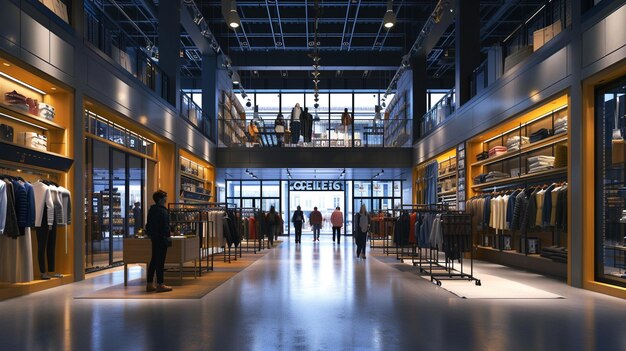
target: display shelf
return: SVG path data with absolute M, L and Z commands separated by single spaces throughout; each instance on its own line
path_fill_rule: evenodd
M 522 146 L 519 150 L 506 152 L 506 153 L 490 158 L 483 160 L 481 160 L 471 164 L 472 167 L 489 165 L 495 163 L 512 158 L 518 157 L 522 154 L 528 153 L 548 146 L 554 145 L 567 140 L 568 138 L 568 133 L 562 133 L 547 138 L 540 141 Z
M 50 129 L 62 131 L 66 129 L 64 127 L 54 122 L 29 113 L 25 111 L 6 104 L 0 103 L 0 115 L 4 116 L 4 117 L 13 119 L 15 121 L 37 127 L 45 130 Z M 19 116 L 14 116 L 13 114 L 17 114 Z
M 73 164 L 73 160 L 58 154 L 52 152 L 28 147 L 0 140 L 0 154 L 2 154 L 2 160 L 19 164 L 25 164 L 62 172 L 67 172 Z
M 457 193 L 457 189 L 456 188 L 454 189 L 442 192 L 439 192 L 438 195 L 439 197 L 448 195 L 455 194 Z
M 472 185 L 472 189 L 478 189 L 487 188 L 504 184 L 508 184 L 510 183 L 514 184 L 520 181 L 538 180 L 540 179 L 549 178 L 556 175 L 563 174 L 567 174 L 567 167 L 563 167 L 544 171 L 532 173 L 528 173 L 517 177 L 512 177 L 489 182 Z
M 440 175 L 438 176 L 438 180 L 446 179 L 448 178 L 455 177 L 457 175 L 456 171 L 452 172 L 446 173 L 442 175 Z
M 203 182 L 207 181 L 205 179 L 200 177 L 186 172 L 181 170 L 181 176 L 182 176 L 198 181 Z

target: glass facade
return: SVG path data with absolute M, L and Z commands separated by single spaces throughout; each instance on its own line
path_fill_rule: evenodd
M 601 141 L 596 143 L 596 204 L 595 272 L 596 280 L 626 287 L 626 142 L 624 138 L 626 134 L 626 77 L 621 80 L 596 91 L 595 115 L 596 125 L 596 140 Z

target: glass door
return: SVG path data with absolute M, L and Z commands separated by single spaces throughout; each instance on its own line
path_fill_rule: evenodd
M 123 260 L 123 242 L 124 238 L 135 235 L 144 224 L 144 210 L 143 206 L 145 179 L 145 160 L 112 147 L 102 142 L 87 138 L 87 190 L 85 202 L 86 206 L 86 239 L 85 243 L 86 269 L 90 271 L 108 267 Z

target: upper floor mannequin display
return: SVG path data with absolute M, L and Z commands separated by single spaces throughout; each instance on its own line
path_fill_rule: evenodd
M 353 123 L 353 119 L 347 108 L 345 108 L 343 114 L 342 112 L 341 120 L 341 124 L 343 127 L 343 132 L 344 146 L 348 146 L 349 138 L 349 134 L 348 136 L 349 130 L 349 126 Z
M 300 121 L 301 116 L 303 111 L 299 103 L 296 103 L 296 104 L 292 110 L 291 112 L 290 121 L 292 122 L 296 121 Z

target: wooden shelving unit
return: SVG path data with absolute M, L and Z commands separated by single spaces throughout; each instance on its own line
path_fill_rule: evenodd
M 550 169 L 530 173 L 528 158 L 536 156 L 555 156 L 557 148 L 567 144 L 569 136 L 567 132 L 548 136 L 538 141 L 523 143 L 513 150 L 482 160 L 477 160 L 478 154 L 487 151 L 496 146 L 507 146 L 507 141 L 520 141 L 545 128 L 553 133 L 555 123 L 558 119 L 568 116 L 567 97 L 564 95 L 517 118 L 506 122 L 467 142 L 468 173 L 466 178 L 468 183 L 467 195 L 468 199 L 483 194 L 502 195 L 501 191 L 521 189 L 552 182 L 567 181 L 568 167 L 556 164 Z M 567 234 L 553 227 L 543 227 L 533 226 L 526 231 L 514 229 L 494 229 L 488 226 L 478 230 L 478 223 L 475 227 L 474 240 L 479 256 L 499 263 L 525 267 L 530 267 L 534 270 L 554 274 L 562 275 L 564 264 L 541 256 L 537 253 L 529 252 L 529 240 L 534 240 L 542 246 L 560 245 L 566 246 Z M 509 177 L 476 184 L 475 177 L 492 171 L 508 174 Z

